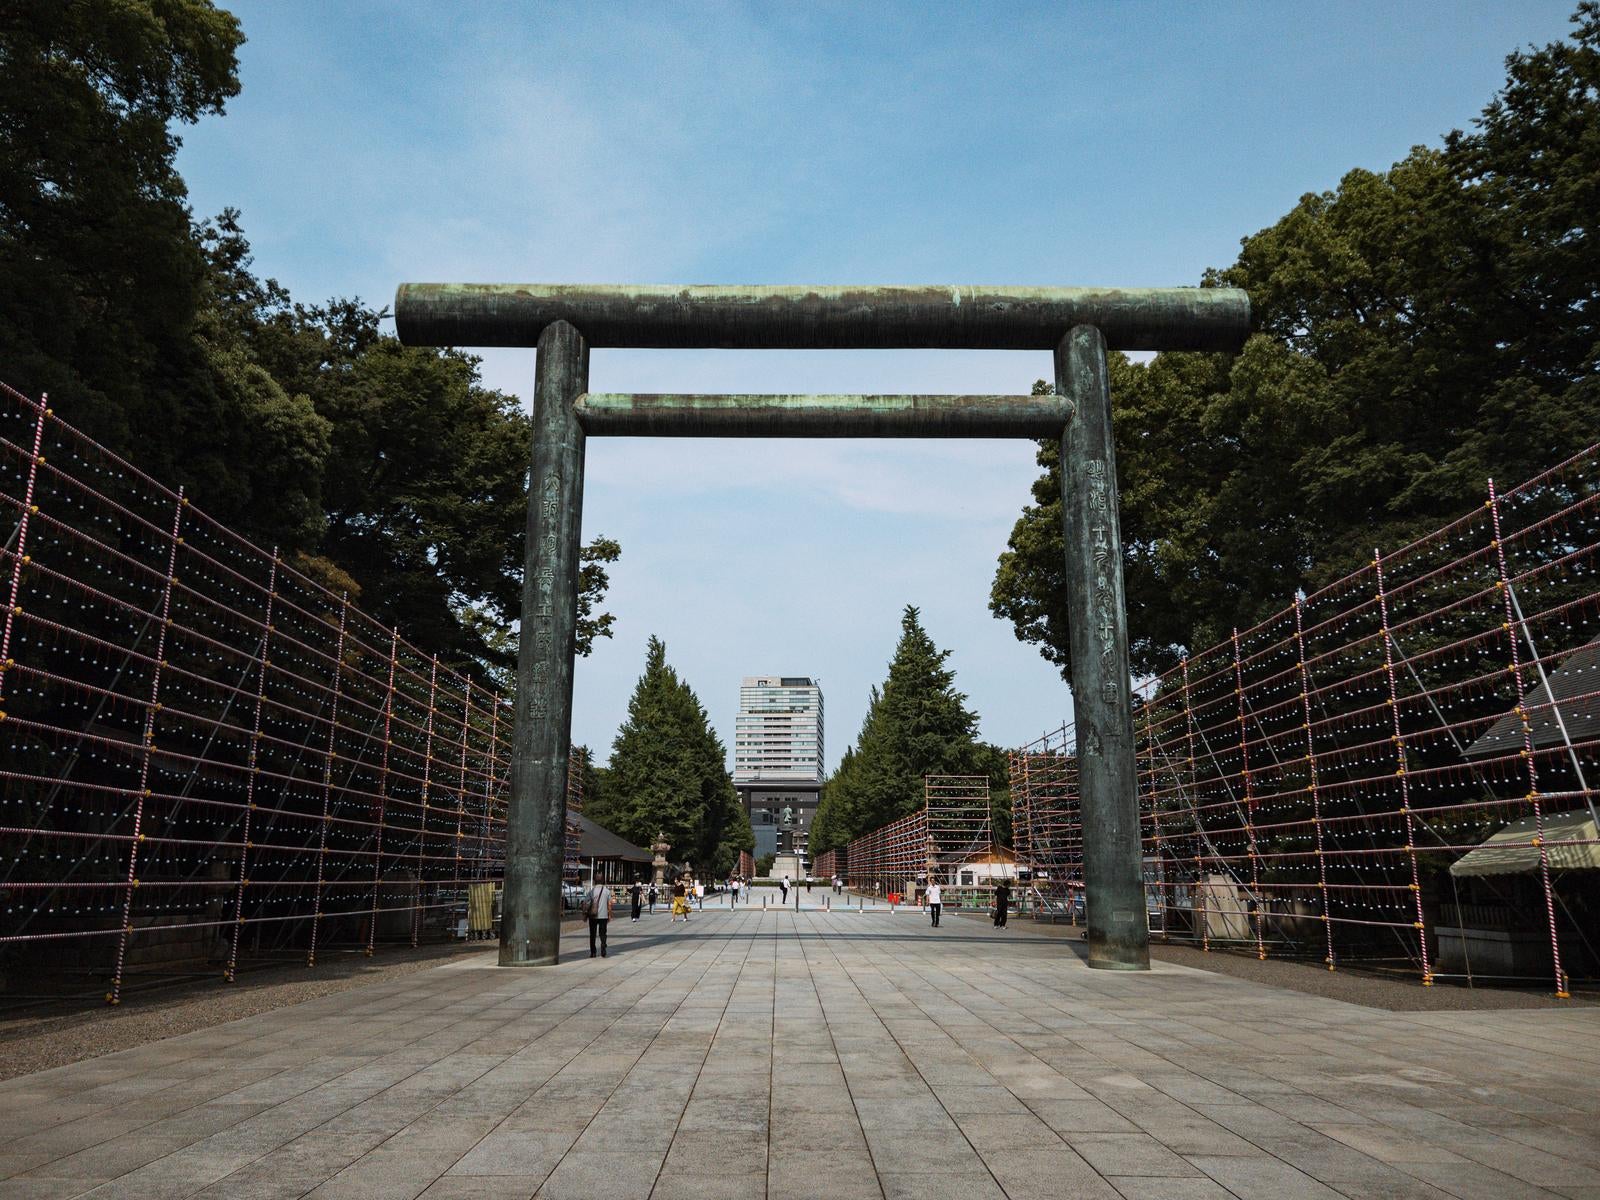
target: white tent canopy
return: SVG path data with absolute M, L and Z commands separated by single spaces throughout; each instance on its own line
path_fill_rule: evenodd
M 1483 844 L 1469 852 L 1450 867 L 1450 873 L 1457 878 L 1525 873 L 1537 871 L 1541 862 L 1535 819 L 1531 816 L 1509 824 L 1488 838 Z M 1588 811 L 1544 815 L 1542 822 L 1544 843 L 1552 872 L 1600 869 L 1600 833 Z

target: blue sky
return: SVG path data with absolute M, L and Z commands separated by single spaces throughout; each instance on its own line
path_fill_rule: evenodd
M 307 302 L 351 294 L 384 306 L 400 281 L 1185 285 L 1235 258 L 1239 241 L 1354 167 L 1379 168 L 1471 121 L 1502 81 L 1506 52 L 1564 36 L 1572 1 L 1500 3 L 618 4 L 234 2 L 249 40 L 241 53 L 242 92 L 225 115 L 185 131 L 180 163 L 198 214 L 240 207 L 258 267 Z M 970 442 L 591 441 L 584 530 L 621 540 L 610 600 L 618 635 L 578 665 L 574 737 L 606 756 L 653 632 L 730 741 L 742 674 L 813 674 L 824 683 L 829 766 L 855 738 L 870 685 L 883 679 L 904 604 L 917 603 L 993 742 L 1018 745 L 1068 716 L 1071 701 L 1058 673 L 986 611 L 994 562 L 1037 474 L 1030 444 Z M 594 390 L 1018 392 L 1050 371 L 1044 353 L 597 351 L 590 372 Z M 523 397 L 531 391 L 533 351 L 487 352 L 484 380 Z

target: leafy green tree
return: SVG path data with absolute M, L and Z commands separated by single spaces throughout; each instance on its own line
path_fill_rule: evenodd
M 1153 673 L 1288 604 L 1297 589 L 1313 590 L 1369 559 L 1373 548 L 1401 545 L 1481 502 L 1487 477 L 1518 481 L 1588 445 L 1600 420 L 1596 327 L 1600 274 L 1592 217 L 1600 181 L 1600 7 L 1587 2 L 1578 9 L 1574 40 L 1510 56 L 1507 85 L 1470 132 L 1450 134 L 1443 148 L 1418 148 L 1387 172 L 1350 171 L 1333 191 L 1307 195 L 1275 225 L 1244 240 L 1237 263 L 1204 281 L 1248 289 L 1259 329 L 1238 357 L 1163 353 L 1146 367 L 1113 356 L 1111 371 L 1134 670 Z M 1067 674 L 1069 663 L 1057 446 L 1044 442 L 1037 458 L 1044 470 L 997 566 L 990 607 Z
M 337 300 L 319 308 L 296 304 L 276 281 L 257 279 L 237 213 L 229 210 L 201 231 L 212 265 L 214 307 L 223 326 L 284 389 L 304 397 L 330 432 L 315 487 L 320 507 L 316 536 L 296 544 L 346 575 L 368 610 L 430 646 L 504 669 L 515 663 L 513 627 L 519 605 L 526 517 L 526 476 L 532 425 L 514 398 L 477 384 L 477 358 L 457 351 L 405 347 L 378 327 L 383 315 L 354 300 Z M 578 652 L 587 656 L 596 637 L 610 637 L 611 615 L 597 611 L 609 582 L 605 566 L 621 554 L 616 542 L 601 535 L 580 550 Z
M 238 91 L 236 52 L 244 38 L 234 17 L 204 0 L 38 0 L 10 5 L 0 24 L 0 353 L 9 383 L 32 395 L 47 392 L 61 414 L 168 484 L 185 484 L 194 500 L 221 520 L 258 530 L 251 513 L 269 511 L 291 550 L 316 533 L 319 520 L 316 490 L 331 431 L 305 400 L 274 381 L 209 312 L 210 273 L 207 257 L 192 228 L 185 187 L 173 163 L 180 142 L 172 127 L 218 113 Z
M 0 348 L 14 382 L 29 391 L 52 390 L 83 420 L 99 427 L 171 431 L 184 426 L 141 423 L 143 417 L 182 418 L 173 388 L 161 386 L 163 371 L 193 369 L 192 327 L 203 296 L 205 262 L 191 235 L 185 187 L 173 164 L 179 141 L 170 126 L 218 112 L 239 89 L 235 53 L 244 38 L 234 17 L 201 0 L 36 0 L 8 6 L 0 30 Z
M 162 481 L 179 486 L 214 518 L 281 552 L 310 575 L 359 599 L 368 611 L 458 661 L 503 670 L 514 661 L 513 631 L 521 573 L 530 424 L 513 399 L 478 385 L 475 358 L 456 352 L 405 348 L 379 330 L 381 314 L 351 299 L 305 308 L 273 280 L 256 278 L 236 211 L 196 227 L 176 165 L 177 127 L 220 112 L 239 89 L 236 54 L 243 37 L 236 19 L 205 0 L 22 0 L 0 16 L 0 357 L 9 383 L 31 394 L 48 392 L 58 413 Z M 610 633 L 611 617 L 600 609 L 617 543 L 600 537 L 582 550 L 579 652 Z
M 1490 218 L 1472 225 L 1469 264 L 1484 280 L 1482 295 L 1501 353 L 1536 377 L 1562 384 L 1593 384 L 1595 360 L 1600 347 L 1600 305 L 1595 297 L 1600 276 L 1600 234 L 1593 215 L 1600 210 L 1600 4 L 1587 0 L 1572 14 L 1573 37 L 1536 50 L 1519 50 L 1507 56 L 1507 83 L 1474 122 L 1473 132 L 1453 131 L 1446 139 L 1446 159 L 1454 176 L 1475 200 L 1474 213 Z
M 975 736 L 977 717 L 965 707 L 966 696 L 955 689 L 953 672 L 945 664 L 951 651 L 938 649 L 921 625 L 917 608 L 907 605 L 902 617 L 902 632 L 881 691 L 875 688 L 858 740 L 826 783 L 811 830 L 811 850 L 817 854 L 843 845 L 855 837 L 917 809 L 923 802 L 925 774 L 978 774 L 984 760 Z
M 615 833 L 646 846 L 660 832 L 666 836 L 674 860 L 688 860 L 704 873 L 715 877 L 731 871 L 741 850 L 752 850 L 755 842 L 725 764 L 726 752 L 697 697 L 666 660 L 664 643 L 652 636 L 648 645 L 645 667 L 629 703 L 628 714 L 615 739 L 605 781 L 605 812 Z

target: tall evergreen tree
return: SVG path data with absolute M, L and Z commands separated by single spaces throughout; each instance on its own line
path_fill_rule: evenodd
M 660 832 L 672 846 L 670 856 L 676 861 L 687 860 L 708 876 L 730 872 L 740 851 L 754 848 L 753 834 L 743 816 L 726 762 L 726 751 L 693 691 L 667 662 L 664 642 L 652 636 L 648 645 L 645 667 L 629 703 L 628 714 L 615 739 L 605 778 L 603 812 L 615 832 L 644 846 Z
M 809 835 L 809 848 L 814 855 L 843 846 L 865 829 L 861 809 L 865 764 L 876 741 L 881 705 L 881 690 L 874 685 L 870 691 L 868 709 L 854 746 L 845 750 L 837 767 L 825 781 Z
M 985 774 L 987 762 L 976 739 L 977 716 L 965 707 L 966 696 L 954 688 L 954 673 L 945 665 L 951 651 L 939 649 L 920 624 L 919 609 L 908 605 L 902 616 L 902 631 L 881 692 L 876 688 L 856 744 L 827 782 L 812 829 L 811 846 L 814 854 L 843 845 L 852 838 L 917 809 L 923 802 L 925 774 Z
M 945 663 L 952 651 L 939 649 L 920 624 L 920 612 L 908 605 L 902 616 L 902 631 L 883 691 L 882 708 L 882 747 L 873 764 L 879 790 L 875 797 L 880 814 L 892 819 L 917 809 L 923 801 L 923 775 L 975 773 L 977 715 L 965 707 L 966 695 L 954 689 L 955 674 Z
M 575 780 L 569 775 L 569 796 L 575 782 L 579 791 L 581 809 L 584 816 L 603 825 L 610 826 L 601 816 L 605 809 L 605 803 L 591 749 L 587 745 L 575 744 L 572 748 L 573 770 L 576 775 Z

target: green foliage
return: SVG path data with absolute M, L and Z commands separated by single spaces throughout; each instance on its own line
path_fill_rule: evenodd
M 811 827 L 810 848 L 814 855 L 845 845 L 851 839 L 917 809 L 924 801 L 924 774 L 980 774 L 986 761 L 975 737 L 977 718 L 965 705 L 966 696 L 954 689 L 954 673 L 944 665 L 951 651 L 938 649 L 921 626 L 917 608 L 908 605 L 902 617 L 902 631 L 883 689 L 874 689 L 858 740 L 827 781 Z
M 351 299 L 316 307 L 295 304 L 275 281 L 256 279 L 237 213 L 228 211 L 201 231 L 212 265 L 216 309 L 239 343 L 284 387 L 305 397 L 331 434 L 317 477 L 320 527 L 311 547 L 352 576 L 368 611 L 442 652 L 506 669 L 516 660 L 510 632 L 518 611 L 525 539 L 527 458 L 532 426 L 513 397 L 477 385 L 477 358 L 455 351 L 405 347 L 379 330 L 380 314 Z M 598 636 L 610 636 L 611 615 L 594 613 L 609 582 L 603 566 L 621 553 L 616 542 L 601 536 L 581 550 L 578 651 L 586 656 Z
M 569 775 L 569 796 L 573 782 L 577 783 L 583 815 L 601 824 L 606 824 L 598 818 L 595 811 L 604 809 L 603 796 L 591 750 L 587 745 L 573 744 L 572 753 L 578 778 L 574 782 Z
M 766 854 L 759 857 L 756 861 L 756 872 L 752 882 L 760 881 L 774 884 L 777 882 L 770 879 L 770 874 L 776 859 L 776 854 Z
M 584 767 L 583 790 L 584 815 L 608 829 L 615 831 L 615 793 L 609 782 L 609 768 L 596 765 L 589 749 L 586 745 L 582 750 Z
M 1586 2 L 1575 15 L 1575 39 L 1508 58 L 1508 83 L 1469 133 L 1451 133 L 1442 149 L 1418 148 L 1387 172 L 1351 171 L 1334 191 L 1307 195 L 1275 225 L 1244 240 L 1238 262 L 1204 281 L 1248 289 L 1259 328 L 1239 356 L 1162 354 L 1146 367 L 1113 356 L 1111 371 L 1134 669 L 1153 673 L 1286 605 L 1298 589 L 1313 590 L 1369 559 L 1374 547 L 1395 548 L 1481 502 L 1490 475 L 1509 485 L 1585 447 L 1600 424 L 1599 256 L 1592 213 L 1600 210 L 1600 7 Z M 1037 459 L 1044 470 L 998 564 L 990 608 L 1068 673 L 1058 446 L 1044 443 Z
M 580 559 L 576 637 L 577 654 L 585 658 L 592 652 L 595 640 L 600 637 L 611 638 L 614 616 L 606 612 L 595 612 L 602 603 L 609 586 L 609 575 L 604 564 L 616 562 L 621 556 L 620 542 L 598 534 L 591 542 L 580 548 Z
M 456 352 L 406 348 L 378 329 L 382 315 L 353 299 L 303 307 L 273 280 L 256 278 L 236 211 L 196 227 L 173 159 L 180 143 L 171 126 L 218 113 L 238 90 L 236 52 L 244 38 L 234 17 L 203 0 L 41 0 L 10 5 L 0 25 L 0 350 L 7 382 L 33 395 L 46 393 L 64 417 L 168 485 L 181 485 L 208 514 L 288 556 L 304 571 L 360 600 L 366 610 L 457 662 L 503 672 L 515 659 L 514 629 L 522 569 L 530 424 L 513 399 L 477 385 L 476 358 Z M 618 545 L 602 536 L 582 550 L 578 650 L 585 655 L 613 622 L 600 608 Z
M 740 851 L 753 850 L 754 838 L 725 765 L 726 752 L 696 695 L 666 661 L 664 643 L 652 636 L 648 646 L 645 667 L 629 703 L 628 714 L 615 739 L 603 789 L 605 818 L 589 814 L 625 838 L 647 847 L 660 831 L 671 846 L 669 856 L 675 861 L 690 861 L 704 877 L 717 877 L 733 871 Z
M 8 382 L 31 394 L 48 392 L 57 411 L 169 484 L 186 484 L 193 499 L 226 521 L 239 511 L 223 497 L 228 491 L 267 494 L 283 506 L 285 524 L 311 533 L 315 481 L 330 431 L 303 402 L 258 368 L 208 311 L 208 261 L 191 225 L 185 187 L 173 164 L 179 141 L 170 126 L 219 112 L 239 88 L 235 55 L 243 39 L 236 19 L 202 0 L 41 0 L 9 6 L 0 31 L 0 351 Z
M 1012 807 L 1009 783 L 1009 758 L 1006 750 L 990 743 L 977 743 L 976 773 L 988 776 L 990 789 L 990 810 L 993 839 L 996 845 L 1011 847 L 1013 834 Z
M 1592 376 L 1600 339 L 1600 306 L 1595 297 L 1600 274 L 1600 235 L 1593 216 L 1600 210 L 1600 4 L 1585 0 L 1573 15 L 1574 37 L 1535 51 L 1516 51 L 1507 58 L 1507 83 L 1474 123 L 1474 132 L 1453 132 L 1446 140 L 1446 154 L 1455 178 L 1475 195 L 1476 211 L 1490 218 L 1474 227 L 1473 264 L 1491 290 L 1481 296 L 1505 353 L 1539 376 L 1566 383 Z

